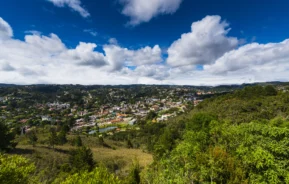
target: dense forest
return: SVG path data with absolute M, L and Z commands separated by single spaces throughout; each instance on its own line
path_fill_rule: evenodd
M 289 94 L 288 89 L 278 90 L 270 85 L 248 86 L 230 93 L 207 98 L 191 111 L 176 117 L 166 122 L 156 123 L 149 121 L 153 116 L 138 122 L 139 129 L 132 129 L 126 132 L 121 132 L 103 137 L 95 138 L 80 136 L 61 136 L 68 130 L 61 126 L 58 130 L 53 130 L 31 133 L 24 138 L 34 147 L 34 143 L 41 139 L 41 134 L 49 137 L 51 148 L 48 154 L 60 155 L 61 154 L 68 155 L 61 164 L 55 163 L 50 163 L 51 168 L 56 167 L 55 175 L 45 178 L 39 169 L 39 155 L 29 157 L 29 153 L 20 152 L 16 145 L 22 142 L 6 124 L 0 123 L 0 148 L 2 153 L 0 157 L 0 183 L 63 183 L 67 184 L 80 183 L 102 183 L 106 184 L 121 183 L 154 183 L 158 184 L 173 183 L 179 184 L 204 183 L 289 183 Z M 116 172 L 120 164 L 109 164 L 95 160 L 91 142 L 92 138 L 96 145 L 103 147 L 110 147 L 111 150 L 118 149 L 118 143 L 129 149 L 135 148 L 142 149 L 144 153 L 153 154 L 153 161 L 144 168 L 136 158 L 123 175 Z M 61 150 L 53 145 L 64 145 L 69 143 L 73 145 L 73 149 Z

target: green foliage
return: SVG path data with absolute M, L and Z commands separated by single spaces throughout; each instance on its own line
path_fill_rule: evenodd
M 38 138 L 35 131 L 34 130 L 28 133 L 27 134 L 29 141 L 30 145 L 31 144 L 34 148 L 38 140 Z
M 187 130 L 184 136 L 184 140 L 168 155 L 160 160 L 147 174 L 147 178 L 153 178 L 151 183 L 197 183 L 201 182 L 226 183 L 286 183 L 289 175 L 289 162 L 288 158 L 289 154 L 288 148 L 289 146 L 289 129 L 287 127 L 289 122 L 279 120 L 278 126 L 275 126 L 277 121 L 268 123 L 254 122 L 241 124 L 237 126 L 212 120 L 207 127 L 199 128 L 197 125 L 195 129 Z M 148 177 L 149 173 L 154 176 Z M 153 173 L 156 169 L 158 173 Z
M 278 116 L 288 116 L 289 110 L 289 96 L 288 92 L 278 94 L 275 88 L 271 86 L 262 87 L 260 86 L 253 87 L 247 87 L 243 89 L 230 94 L 220 96 L 215 98 L 207 99 L 193 110 L 193 112 L 202 112 L 211 114 L 220 119 L 229 121 L 229 122 L 237 124 L 250 122 L 254 120 L 270 120 Z
M 130 139 L 127 139 L 126 144 L 127 148 L 133 148 L 133 145 Z
M 49 145 L 50 146 L 53 148 L 54 148 L 54 146 L 58 144 L 58 138 L 56 132 L 56 131 L 53 127 L 52 129 L 51 127 L 50 132 L 48 139 Z
M 152 120 L 157 117 L 157 113 L 153 111 L 151 111 L 147 114 L 146 119 L 147 120 Z
M 81 147 L 70 151 L 69 163 L 72 169 L 75 169 L 76 171 L 81 170 L 87 170 L 91 171 L 92 169 L 95 165 L 95 163 L 93 159 L 93 155 L 91 149 L 84 146 Z
M 211 121 L 217 119 L 212 115 L 207 113 L 201 112 L 199 113 L 194 114 L 192 118 L 187 122 L 186 127 L 189 130 L 195 130 L 195 131 L 208 129 Z
M 3 184 L 24 184 L 32 182 L 32 180 L 30 176 L 30 174 L 34 172 L 35 168 L 34 164 L 30 163 L 29 160 L 26 159 L 21 156 L 17 156 L 17 155 L 12 156 L 4 155 L 0 154 L 0 183 Z
M 276 96 L 278 92 L 277 91 L 272 85 L 267 85 L 269 86 L 266 86 L 264 90 L 265 90 L 265 95 L 270 96 Z
M 164 154 L 172 150 L 174 143 L 174 141 L 172 133 L 170 130 L 171 129 L 165 129 L 164 133 L 162 134 L 161 135 L 158 140 L 154 147 L 154 155 L 158 158 L 162 157 Z
M 59 145 L 63 145 L 63 144 L 67 143 L 66 132 L 65 131 L 61 131 L 57 136 L 58 140 L 57 142 Z
M 141 182 L 141 178 L 140 173 L 141 171 L 140 166 L 138 162 L 138 161 L 135 160 L 132 166 L 131 166 L 129 174 L 127 178 L 126 179 L 126 183 L 131 184 L 140 184 Z
M 81 147 L 83 145 L 81 137 L 78 135 L 74 141 L 74 145 L 78 147 Z
M 62 184 L 85 184 L 89 183 L 94 184 L 120 184 L 122 183 L 117 177 L 112 174 L 110 174 L 106 168 L 102 167 L 97 167 L 91 172 L 86 171 L 69 176 Z
M 73 142 L 78 148 L 70 151 L 69 159 L 61 159 L 62 163 L 54 163 L 56 160 L 51 161 L 51 168 L 57 168 L 55 172 L 59 177 L 56 183 L 94 183 L 159 183 L 163 184 L 170 183 L 184 184 L 191 183 L 227 183 L 231 184 L 248 183 L 289 183 L 289 108 L 289 93 L 285 91 L 277 91 L 274 86 L 250 86 L 235 92 L 213 98 L 209 98 L 195 107 L 192 111 L 163 123 L 149 123 L 157 117 L 157 113 L 151 111 L 146 118 L 147 121 L 138 120 L 139 130 L 133 128 L 124 132 L 116 132 L 111 136 L 105 135 L 106 142 L 114 147 L 125 146 L 129 148 L 141 146 L 143 150 L 153 153 L 155 161 L 148 169 L 141 172 L 139 164 L 135 163 L 131 168 L 122 181 L 108 172 L 106 168 L 96 167 L 91 150 L 83 146 L 81 137 L 77 136 Z M 50 146 L 67 143 L 66 134 L 75 121 L 71 118 L 64 122 L 66 126 L 58 125 L 59 134 L 53 128 L 49 133 L 49 142 Z M 7 135 L 12 135 L 7 127 L 0 124 L 0 133 L 0 140 L 1 150 L 11 147 L 12 139 L 6 139 Z M 87 105 L 93 107 L 94 103 L 86 104 L 82 96 L 81 90 L 77 90 L 74 104 L 79 104 L 79 108 Z M 91 137 L 90 145 L 101 145 L 109 148 L 101 135 L 98 139 Z M 110 164 L 106 163 L 113 173 L 125 164 L 117 165 L 114 159 Z M 67 150 L 55 149 L 53 154 L 61 153 L 67 156 Z M 30 141 L 31 145 L 38 140 L 31 135 Z M 100 101 L 97 106 L 108 101 L 99 97 Z M 25 117 L 19 115 L 15 118 L 16 122 Z M 36 162 L 37 166 L 42 155 L 38 154 Z M 19 102 L 11 102 L 10 106 L 17 106 Z M 171 109 L 172 113 L 178 109 Z M 89 141 L 83 140 L 86 145 Z M 34 124 L 30 120 L 28 124 Z M 48 184 L 53 180 L 49 179 Z M 119 141 L 116 145 L 114 141 Z M 78 174 L 70 174 L 78 172 Z
M 171 114 L 172 113 L 180 111 L 178 110 L 180 109 L 176 107 L 172 107 L 174 108 L 171 108 L 165 112 Z
M 103 146 L 107 145 L 105 143 L 102 135 L 101 134 L 98 138 L 98 141 L 99 145 Z
M 13 143 L 14 137 L 14 135 L 4 123 L 0 121 L 0 152 L 6 151 L 14 147 L 15 145 L 14 141 Z
M 171 121 L 158 138 L 154 145 L 155 163 L 144 173 L 142 178 L 144 183 L 232 183 L 289 183 L 289 126 L 288 117 L 289 93 L 283 93 L 279 94 L 274 87 L 270 86 L 263 87 L 258 86 L 254 87 L 247 87 L 233 94 L 229 94 L 215 98 L 206 100 L 194 109 L 191 114 L 185 115 L 184 121 L 187 127 L 182 127 L 181 119 Z M 175 134 L 184 135 L 180 137 Z

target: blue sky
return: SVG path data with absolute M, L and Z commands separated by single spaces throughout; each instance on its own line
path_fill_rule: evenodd
M 284 81 L 288 78 L 287 71 L 289 62 L 288 47 L 286 40 L 289 36 L 289 1 L 285 0 L 274 1 L 270 0 L 246 0 L 238 1 L 221 0 L 217 2 L 213 0 L 194 1 L 190 0 L 127 0 L 11 0 L 0 2 L 0 35 L 0 40 L 0 50 L 0 74 L 5 75 L 0 81 L 6 83 L 69 83 L 92 84 L 124 84 L 139 83 L 170 84 L 213 85 L 228 83 L 236 83 L 278 80 Z M 6 22 L 13 32 L 9 36 Z M 21 55 L 22 50 L 31 52 L 31 54 Z M 192 23 L 200 22 L 191 30 Z M 268 71 L 277 74 L 268 76 Z M 57 68 L 63 69 L 55 74 Z M 56 49 L 47 48 L 55 45 Z M 183 38 L 182 34 L 190 34 Z M 38 46 L 38 50 L 30 51 Z M 51 32 L 56 36 L 50 36 Z M 44 47 L 40 49 L 38 44 Z

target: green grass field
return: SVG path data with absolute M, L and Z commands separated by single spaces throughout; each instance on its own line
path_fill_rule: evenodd
M 125 148 L 125 144 L 121 142 L 112 141 L 107 139 L 104 140 L 106 144 L 110 146 L 110 148 L 102 147 L 104 146 L 99 145 L 97 138 L 92 136 L 81 136 L 83 144 L 88 147 L 92 150 L 94 159 L 97 165 L 103 165 L 116 174 L 120 177 L 127 175 L 130 168 L 134 161 L 139 161 L 140 167 L 144 169 L 148 165 L 153 162 L 153 155 L 146 153 L 139 149 L 131 149 Z M 47 146 L 47 144 L 38 144 L 34 147 L 28 144 L 28 139 L 24 136 L 18 138 L 19 142 L 16 148 L 12 153 L 13 154 L 23 155 L 24 157 L 28 158 L 35 163 L 37 169 L 34 175 L 43 183 L 51 183 L 53 179 L 61 177 L 65 178 L 66 175 L 62 172 L 68 162 L 69 154 L 69 150 L 76 148 L 68 143 L 61 146 L 57 146 L 53 149 Z M 39 142 L 45 142 L 46 134 L 38 134 Z M 76 135 L 69 135 L 67 140 L 72 140 Z

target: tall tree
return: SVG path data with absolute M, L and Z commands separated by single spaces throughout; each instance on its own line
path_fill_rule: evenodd
M 14 137 L 14 135 L 7 126 L 8 125 L 6 125 L 2 122 L 0 122 L 0 152 L 9 150 L 10 149 L 14 147 L 15 145 L 14 141 L 13 143 Z
M 81 147 L 70 151 L 69 163 L 72 168 L 77 170 L 92 170 L 95 165 L 95 163 L 93 159 L 93 155 L 91 149 L 84 146 Z
M 27 135 L 29 139 L 29 142 L 34 148 L 38 140 L 38 138 L 35 131 L 32 131 L 27 134 Z
M 80 136 L 78 135 L 76 139 L 75 140 L 74 144 L 78 147 L 80 147 L 84 144 L 82 144 L 82 140 Z
M 62 145 L 66 143 L 67 143 L 66 131 L 65 133 L 65 131 L 61 131 L 58 135 L 57 137 L 58 139 L 58 144 Z
M 58 139 L 55 128 L 51 128 L 50 130 L 50 134 L 48 139 L 49 145 L 50 146 L 54 149 L 54 146 L 57 145 L 58 141 Z

